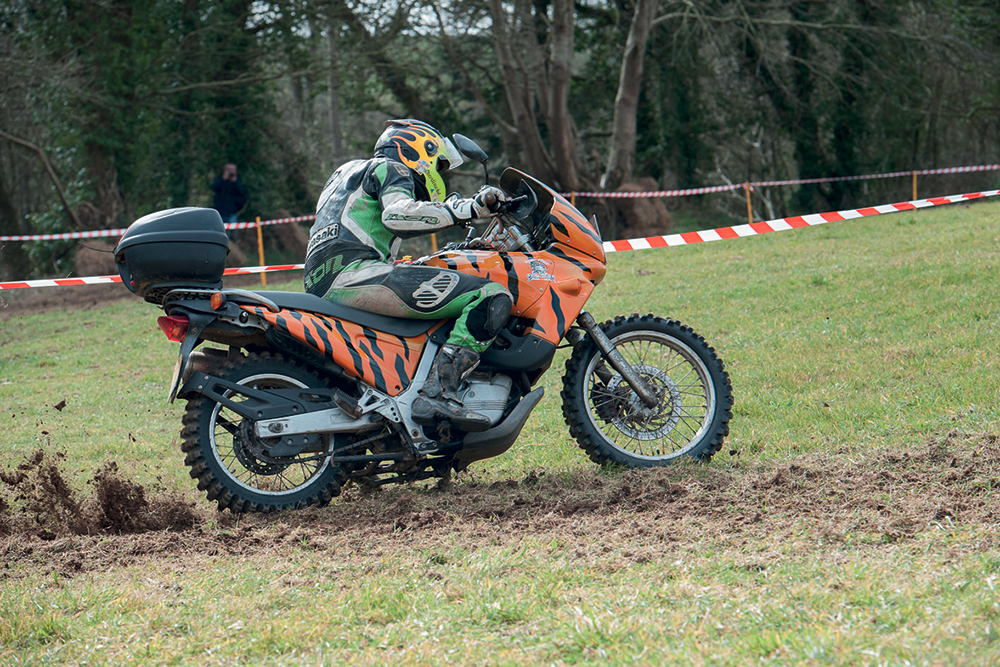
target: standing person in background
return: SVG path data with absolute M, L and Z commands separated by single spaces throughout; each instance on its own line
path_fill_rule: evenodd
M 224 167 L 222 175 L 218 177 L 211 183 L 210 187 L 215 193 L 213 208 L 219 212 L 224 223 L 234 223 L 238 221 L 237 215 L 246 203 L 246 190 L 243 184 L 238 178 L 237 167 L 234 163 L 227 163 Z M 236 230 L 227 230 L 230 240 L 236 240 Z

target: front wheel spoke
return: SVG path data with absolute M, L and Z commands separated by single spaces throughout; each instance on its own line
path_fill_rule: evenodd
M 598 398 L 606 399 L 606 401 L 613 401 L 616 397 L 614 393 L 609 391 L 592 390 L 591 394 L 596 396 Z
M 625 436 L 628 438 L 627 442 L 630 446 L 633 442 L 636 444 L 632 447 L 628 447 L 633 451 L 640 454 L 644 454 L 641 443 L 638 439 L 630 435 Z
M 699 377 L 687 382 L 676 382 L 674 383 L 678 390 L 688 393 L 695 393 L 704 396 L 706 392 L 707 385 Z
M 689 380 L 689 379 L 693 372 L 697 376 L 697 370 L 692 366 L 689 365 L 685 367 L 684 373 L 677 377 L 671 376 L 675 384 L 679 386 L 689 386 L 695 383 L 700 383 L 700 377 L 696 380 Z
M 679 419 L 684 420 L 694 421 L 701 423 L 708 412 L 702 410 L 700 415 L 692 412 L 687 408 L 681 407 L 678 411 L 678 415 Z

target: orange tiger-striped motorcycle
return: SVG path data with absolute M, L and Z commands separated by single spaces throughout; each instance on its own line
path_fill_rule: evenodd
M 222 278 L 229 241 L 217 211 L 189 207 L 152 214 L 133 222 L 114 252 L 123 282 L 133 292 L 166 311 L 157 321 L 169 339 L 182 343 L 168 396 L 188 400 L 181 432 L 186 463 L 201 490 L 222 509 L 263 512 L 328 503 L 348 481 L 377 485 L 449 476 L 476 461 L 500 455 L 512 446 L 545 391 L 537 382 L 550 367 L 561 344 L 572 346 L 563 377 L 562 410 L 572 435 L 595 463 L 643 467 L 664 465 L 683 455 L 706 462 L 721 448 L 732 414 L 731 383 L 721 360 L 701 336 L 677 322 L 649 315 L 616 317 L 599 325 L 583 307 L 606 273 L 606 259 L 596 218 L 588 219 L 555 191 L 520 171 L 507 168 L 498 183 L 509 199 L 481 237 L 450 246 L 417 262 L 488 278 L 507 287 L 515 301 L 510 319 L 462 387 L 459 397 L 466 407 L 491 419 L 489 430 L 468 434 L 446 423 L 424 428 L 411 420 L 411 406 L 425 380 L 439 347 L 446 341 L 452 321 L 396 319 L 338 305 L 306 293 L 223 289 Z M 455 144 L 486 169 L 487 155 L 473 141 L 456 134 Z

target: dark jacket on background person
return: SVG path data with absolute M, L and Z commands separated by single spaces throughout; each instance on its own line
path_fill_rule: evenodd
M 215 192 L 213 208 L 219 212 L 224 221 L 242 209 L 246 202 L 246 190 L 239 178 L 235 181 L 225 180 L 220 176 L 215 179 L 209 187 Z

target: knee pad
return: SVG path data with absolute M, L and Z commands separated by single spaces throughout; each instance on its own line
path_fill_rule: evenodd
M 491 337 L 495 336 L 506 323 L 512 310 L 513 304 L 511 297 L 508 294 L 504 293 L 495 295 L 487 300 L 487 314 L 485 326 L 487 332 Z
M 486 298 L 477 304 L 469 314 L 467 321 L 467 326 L 470 334 L 478 341 L 491 341 L 505 324 L 509 316 L 513 306 L 512 298 L 506 293 L 500 293 Z

